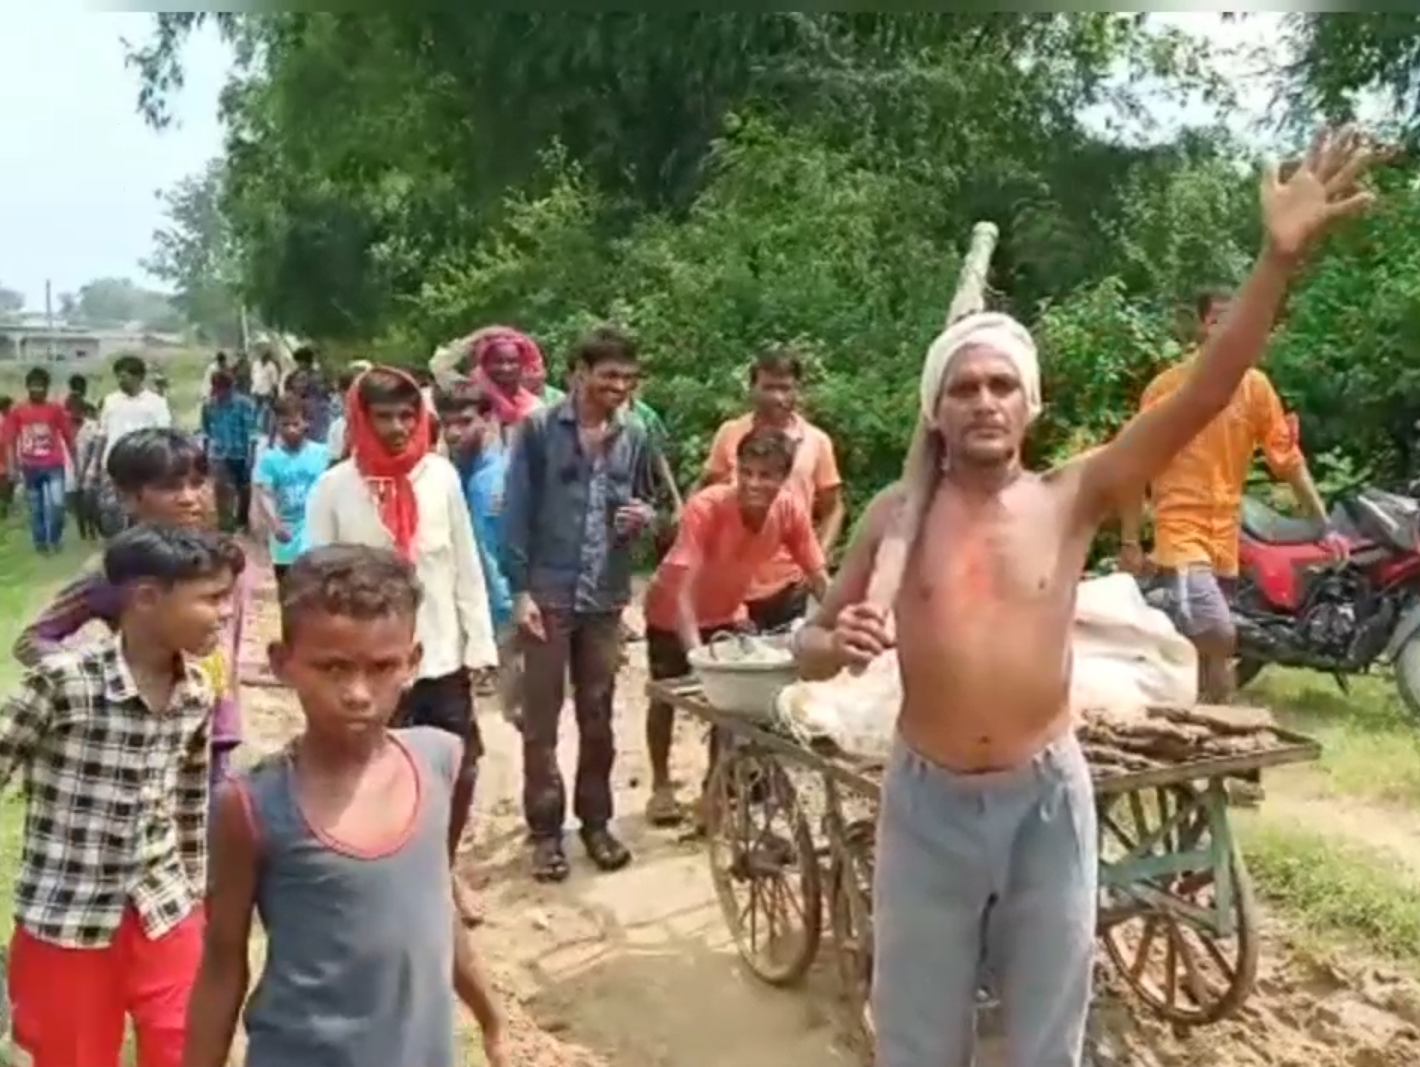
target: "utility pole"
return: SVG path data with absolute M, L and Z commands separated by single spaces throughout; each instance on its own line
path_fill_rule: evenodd
M 52 302 L 52 285 L 50 279 L 46 279 L 45 286 L 45 310 L 47 334 L 47 362 L 53 363 L 55 359 L 55 327 Z

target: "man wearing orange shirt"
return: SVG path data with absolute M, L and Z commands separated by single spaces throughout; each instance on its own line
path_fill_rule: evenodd
M 806 593 L 821 599 L 827 587 L 826 561 L 806 506 L 799 496 L 786 490 L 797 455 L 795 443 L 783 431 L 760 427 L 739 438 L 735 452 L 736 482 L 710 486 L 694 494 L 684 507 L 675 542 L 653 576 L 644 601 L 648 661 L 651 680 L 675 679 L 691 673 L 686 653 L 711 638 L 714 632 L 739 629 L 750 622 L 746 605 L 749 590 L 766 565 L 783 553 L 804 577 Z M 646 812 L 652 825 L 675 825 L 683 816 L 670 776 L 669 763 L 675 713 L 669 705 L 653 701 L 648 708 L 646 735 L 652 773 L 652 794 Z M 715 745 L 712 733 L 710 757 L 713 765 Z
M 800 501 L 813 519 L 824 554 L 831 553 L 841 531 L 845 513 L 840 474 L 833 444 L 828 435 L 797 412 L 803 369 L 801 359 L 788 348 L 773 347 L 759 354 L 749 374 L 752 412 L 721 424 L 712 442 L 701 484 L 708 485 L 733 481 L 736 474 L 736 452 L 741 441 L 755 428 L 779 429 L 794 443 L 793 463 L 784 489 Z M 748 593 L 747 614 L 757 629 L 765 631 L 779 630 L 804 614 L 809 594 L 805 573 L 784 548 L 758 570 Z
M 1302 511 L 1324 524 L 1327 513 L 1298 445 L 1296 432 L 1266 374 L 1255 368 L 1248 371 L 1227 409 L 1188 445 L 1149 489 L 1154 513 L 1154 565 L 1175 580 L 1180 629 L 1194 642 L 1200 657 L 1200 694 L 1205 701 L 1222 704 L 1231 693 L 1235 632 L 1228 600 L 1237 576 L 1241 500 L 1252 457 L 1260 449 L 1273 476 L 1290 484 Z M 1140 540 L 1143 500 L 1122 508 L 1121 567 L 1137 575 L 1145 569 Z M 1144 411 L 1162 401 L 1188 378 L 1192 357 L 1160 373 L 1145 390 L 1139 407 Z M 1226 313 L 1231 293 L 1211 291 L 1199 296 L 1200 343 Z M 1327 534 L 1327 543 L 1337 554 L 1344 552 L 1344 541 Z

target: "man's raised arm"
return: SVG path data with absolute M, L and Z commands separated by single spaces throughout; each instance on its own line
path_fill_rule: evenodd
M 1187 380 L 1166 399 L 1142 412 L 1109 444 L 1077 462 L 1081 485 L 1081 520 L 1095 525 L 1121 501 L 1138 498 L 1175 455 L 1227 406 L 1248 369 L 1261 358 L 1290 281 L 1307 250 L 1334 224 L 1365 209 L 1373 199 L 1369 192 L 1357 192 L 1357 182 L 1382 155 L 1349 128 L 1336 132 L 1324 130 L 1317 135 L 1306 158 L 1284 182 L 1272 166 L 1263 177 L 1260 199 L 1266 234 L 1264 249 L 1220 326 L 1211 332 Z

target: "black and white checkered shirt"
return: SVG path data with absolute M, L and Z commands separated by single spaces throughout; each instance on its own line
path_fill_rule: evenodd
M 206 884 L 209 724 L 215 698 L 197 663 L 189 662 L 165 712 L 154 713 L 140 696 L 115 634 L 82 648 L 48 656 L 25 677 L 19 692 L 0 708 L 0 787 L 21 770 L 27 802 L 21 862 L 15 890 L 16 921 L 35 938 L 65 947 L 101 947 L 110 944 L 126 907 L 133 906 L 150 938 L 171 930 L 201 904 Z

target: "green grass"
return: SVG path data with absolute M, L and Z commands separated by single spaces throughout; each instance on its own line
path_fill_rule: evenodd
M 1408 715 L 1388 674 L 1351 680 L 1349 695 L 1328 676 L 1297 670 L 1270 670 L 1245 692 L 1250 702 L 1273 708 L 1285 726 L 1320 741 L 1323 755 L 1313 769 L 1274 777 L 1260 811 L 1234 821 L 1259 889 L 1269 904 L 1300 930 L 1332 948 L 1358 946 L 1420 974 L 1420 895 L 1415 890 L 1416 860 L 1395 851 L 1406 847 L 1408 825 L 1420 826 L 1413 813 L 1420 802 L 1420 724 Z M 1348 816 L 1327 832 L 1287 814 L 1288 790 L 1300 787 L 1312 796 L 1352 806 Z M 1344 827 L 1354 825 L 1360 834 L 1373 816 L 1379 826 L 1396 829 L 1395 836 L 1378 834 L 1363 841 L 1349 838 Z
M 8 697 L 21 679 L 21 670 L 10 654 L 10 649 L 23 626 L 42 606 L 49 595 L 82 566 L 93 548 L 71 539 L 62 555 L 42 557 L 33 551 L 23 517 L 0 524 L 0 573 L 6 576 L 0 587 L 0 697 Z M 10 902 L 19 856 L 24 805 L 13 780 L 0 797 L 0 944 L 8 944 L 12 923 Z
M 1413 807 L 1420 804 L 1420 723 L 1408 715 L 1388 675 L 1352 679 L 1350 696 L 1344 694 L 1330 677 L 1310 672 L 1277 670 L 1268 672 L 1244 693 L 1247 700 L 1276 709 L 1285 725 L 1320 741 L 1324 749 L 1318 767 L 1329 792 L 1378 803 Z
M 1266 900 L 1283 911 L 1306 933 L 1327 941 L 1340 939 L 1420 972 L 1420 896 L 1415 890 L 1413 870 L 1384 852 L 1295 826 L 1285 827 L 1262 820 L 1239 820 L 1239 831 L 1252 872 Z

